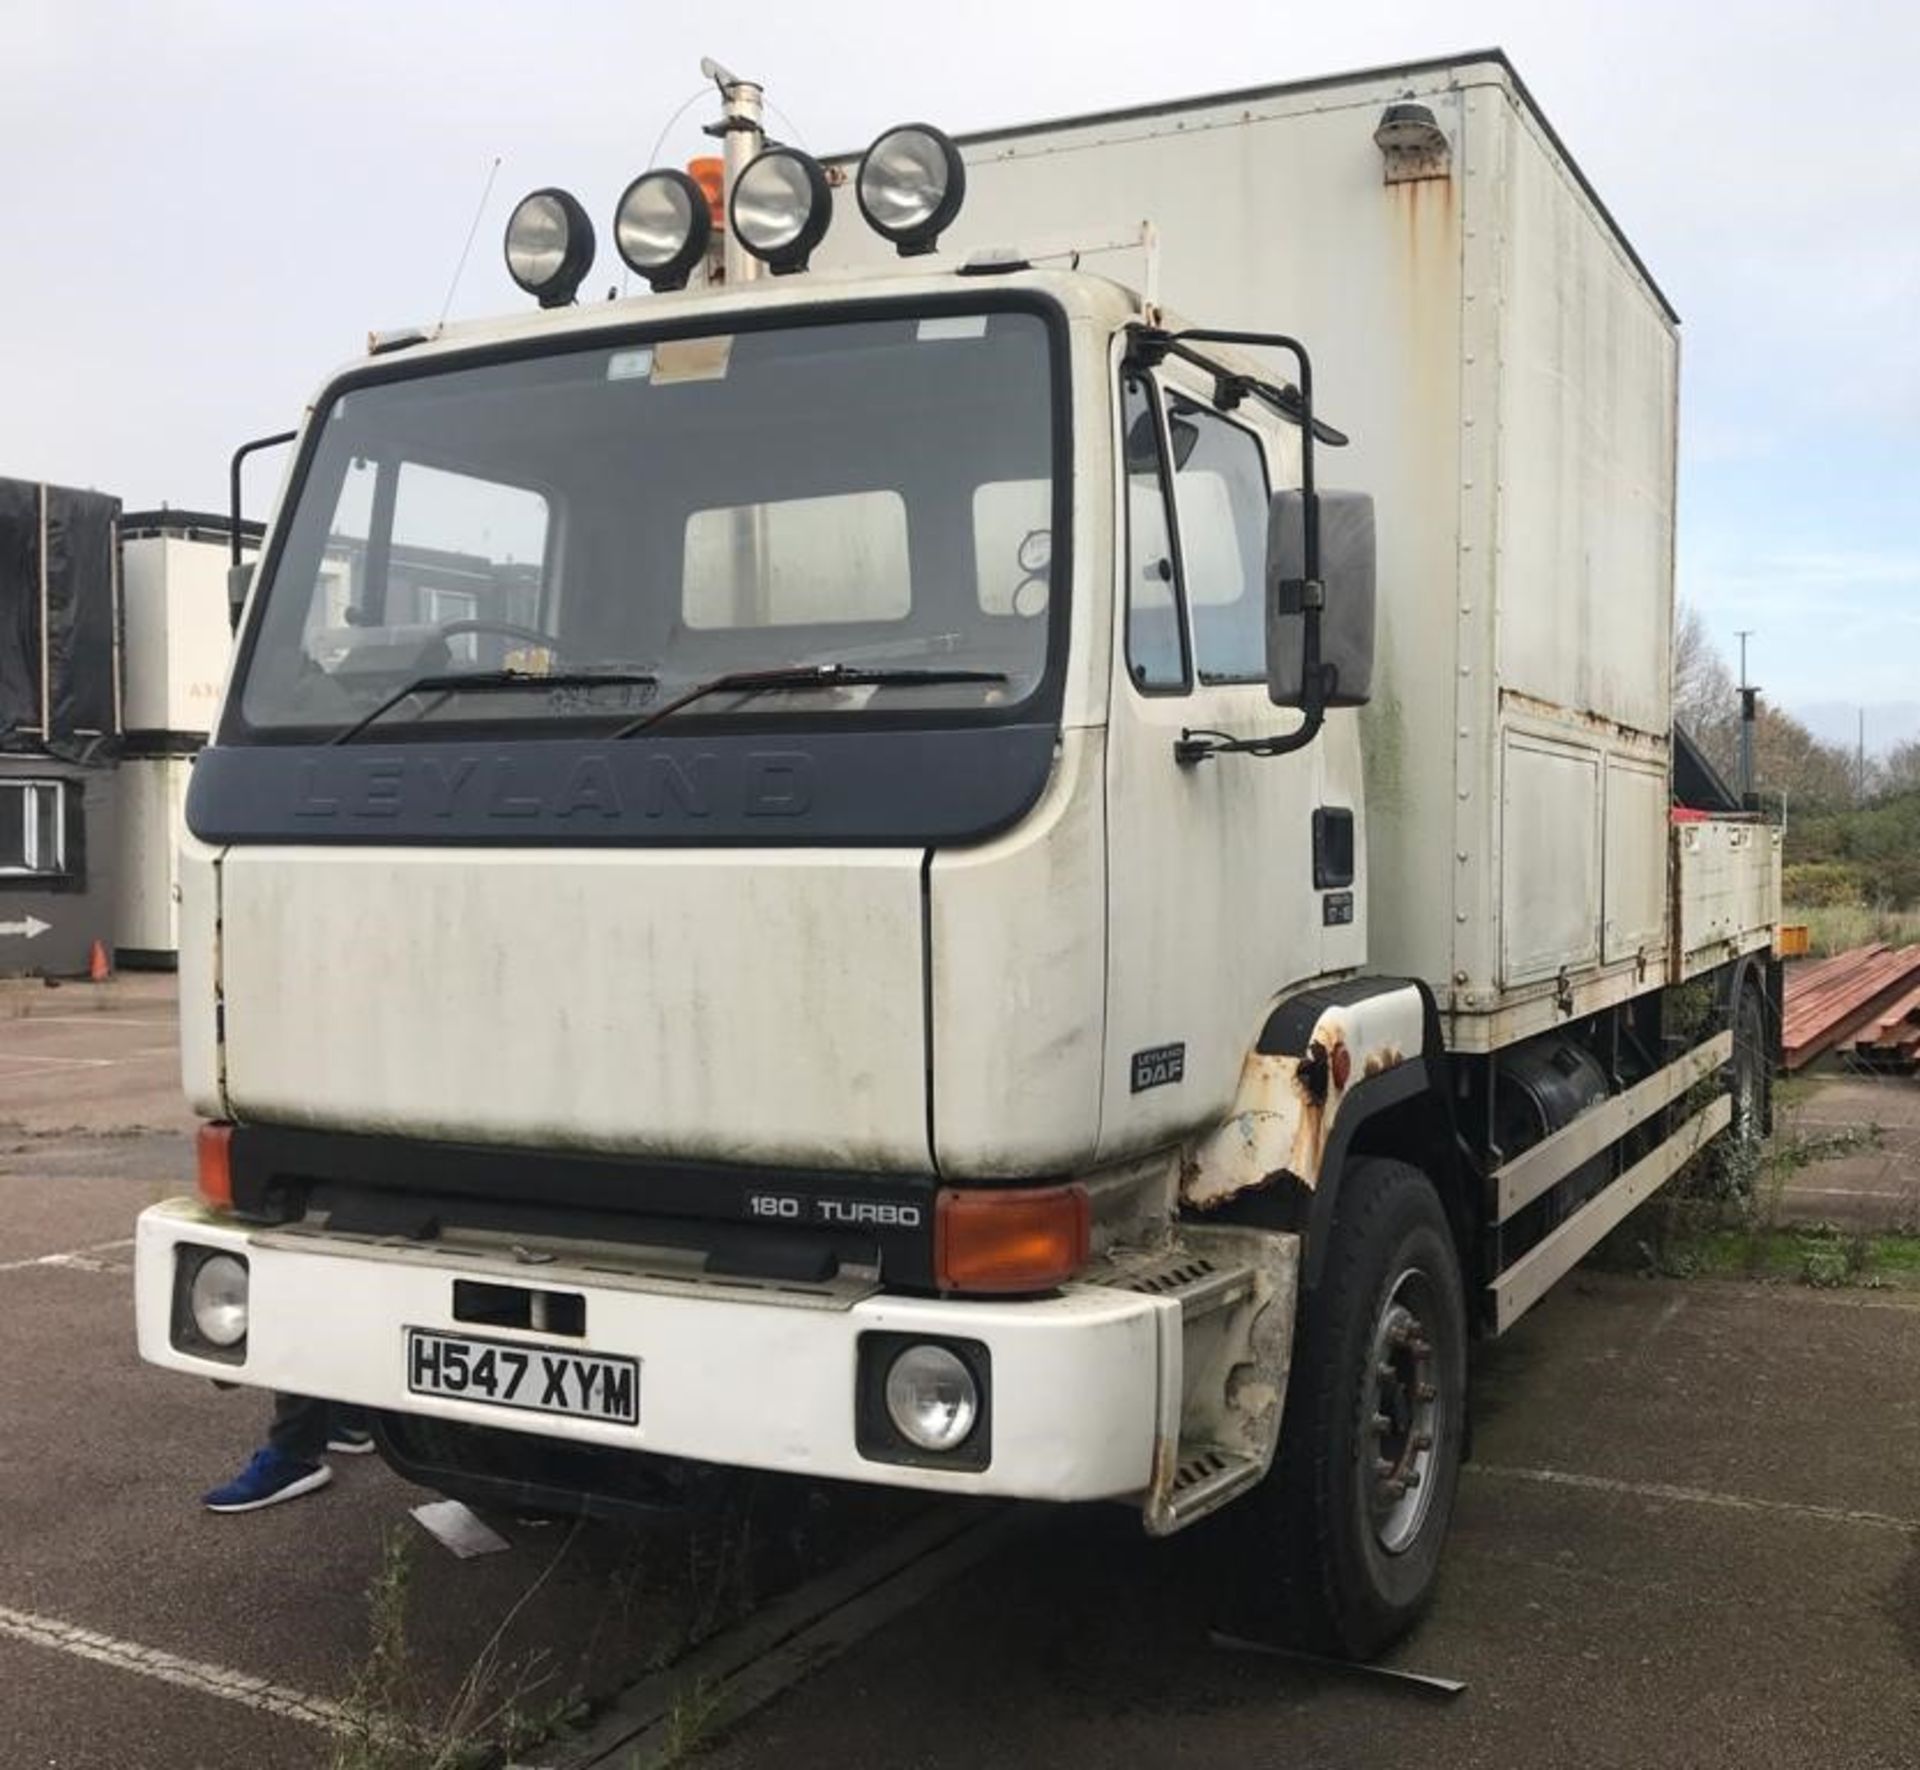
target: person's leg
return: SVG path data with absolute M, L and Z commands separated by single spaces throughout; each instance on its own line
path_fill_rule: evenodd
M 311 1464 L 320 1461 L 324 1453 L 332 1419 L 332 1404 L 324 1400 L 292 1394 L 275 1393 L 274 1410 L 268 1437 L 270 1447 L 290 1461 Z
M 330 1404 L 313 1398 L 276 1394 L 269 1440 L 234 1479 L 203 1495 L 202 1503 L 211 1511 L 222 1513 L 246 1512 L 281 1503 L 322 1487 L 332 1479 L 332 1472 L 320 1458 L 325 1448 L 331 1413 Z
M 335 1403 L 329 1405 L 329 1424 L 325 1439 L 325 1449 L 338 1454 L 355 1455 L 367 1454 L 374 1450 L 370 1419 L 365 1408 L 353 1404 Z

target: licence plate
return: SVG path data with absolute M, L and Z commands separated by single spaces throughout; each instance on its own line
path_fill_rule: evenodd
M 629 1357 L 587 1353 L 408 1327 L 406 1331 L 406 1374 L 409 1393 L 477 1401 L 514 1408 L 629 1425 L 638 1424 L 639 1360 Z

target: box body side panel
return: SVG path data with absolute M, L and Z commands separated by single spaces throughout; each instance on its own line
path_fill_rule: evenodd
M 1677 333 L 1668 309 L 1503 63 L 1489 60 L 1146 114 L 1066 123 L 967 144 L 968 204 L 942 248 L 955 259 L 989 245 L 1036 251 L 1101 245 L 1157 229 L 1157 292 L 1180 324 L 1288 331 L 1314 351 L 1317 409 L 1354 441 L 1320 457 L 1320 483 L 1365 488 L 1379 508 L 1379 601 L 1374 700 L 1362 713 L 1370 890 L 1369 969 L 1425 978 L 1440 996 L 1455 1043 L 1484 1050 L 1555 1022 L 1554 996 L 1571 986 L 1582 1009 L 1656 987 L 1668 965 L 1667 800 Z M 1450 144 L 1448 176 L 1390 184 L 1373 134 L 1387 103 L 1410 96 L 1428 105 Z M 1564 808 L 1536 774 L 1511 784 L 1508 766 L 1556 756 L 1583 781 L 1575 849 L 1556 854 Z M 844 203 L 821 261 L 878 265 L 886 252 Z M 1148 279 L 1143 251 L 1094 252 L 1080 264 L 1138 284 Z

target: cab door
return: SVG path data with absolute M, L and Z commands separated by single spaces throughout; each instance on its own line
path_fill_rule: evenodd
M 1275 759 L 1232 754 L 1183 765 L 1175 743 L 1190 728 L 1250 739 L 1292 731 L 1302 716 L 1270 704 L 1265 679 L 1264 588 L 1267 512 L 1272 487 L 1297 483 L 1298 444 L 1289 428 L 1241 408 L 1223 412 L 1212 403 L 1212 381 L 1170 364 L 1158 375 L 1121 369 L 1118 401 L 1122 525 L 1107 755 L 1108 878 L 1107 1038 L 1100 1160 L 1162 1146 L 1227 1115 L 1248 1053 L 1275 996 L 1323 970 L 1322 907 L 1313 878 L 1313 811 L 1323 798 L 1324 744 Z

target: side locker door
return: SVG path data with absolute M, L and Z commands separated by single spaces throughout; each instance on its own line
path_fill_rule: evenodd
M 1322 969 L 1319 906 L 1312 889 L 1310 853 L 1320 745 L 1277 760 L 1235 754 L 1183 766 L 1174 745 L 1189 727 L 1249 738 L 1284 733 L 1300 718 L 1268 701 L 1264 657 L 1264 559 L 1269 486 L 1293 480 L 1283 439 L 1213 409 L 1210 381 L 1121 370 L 1122 525 L 1107 756 L 1109 887 L 1106 1060 L 1099 1160 L 1154 1148 L 1219 1122 L 1229 1112 L 1245 1061 L 1273 995 Z

